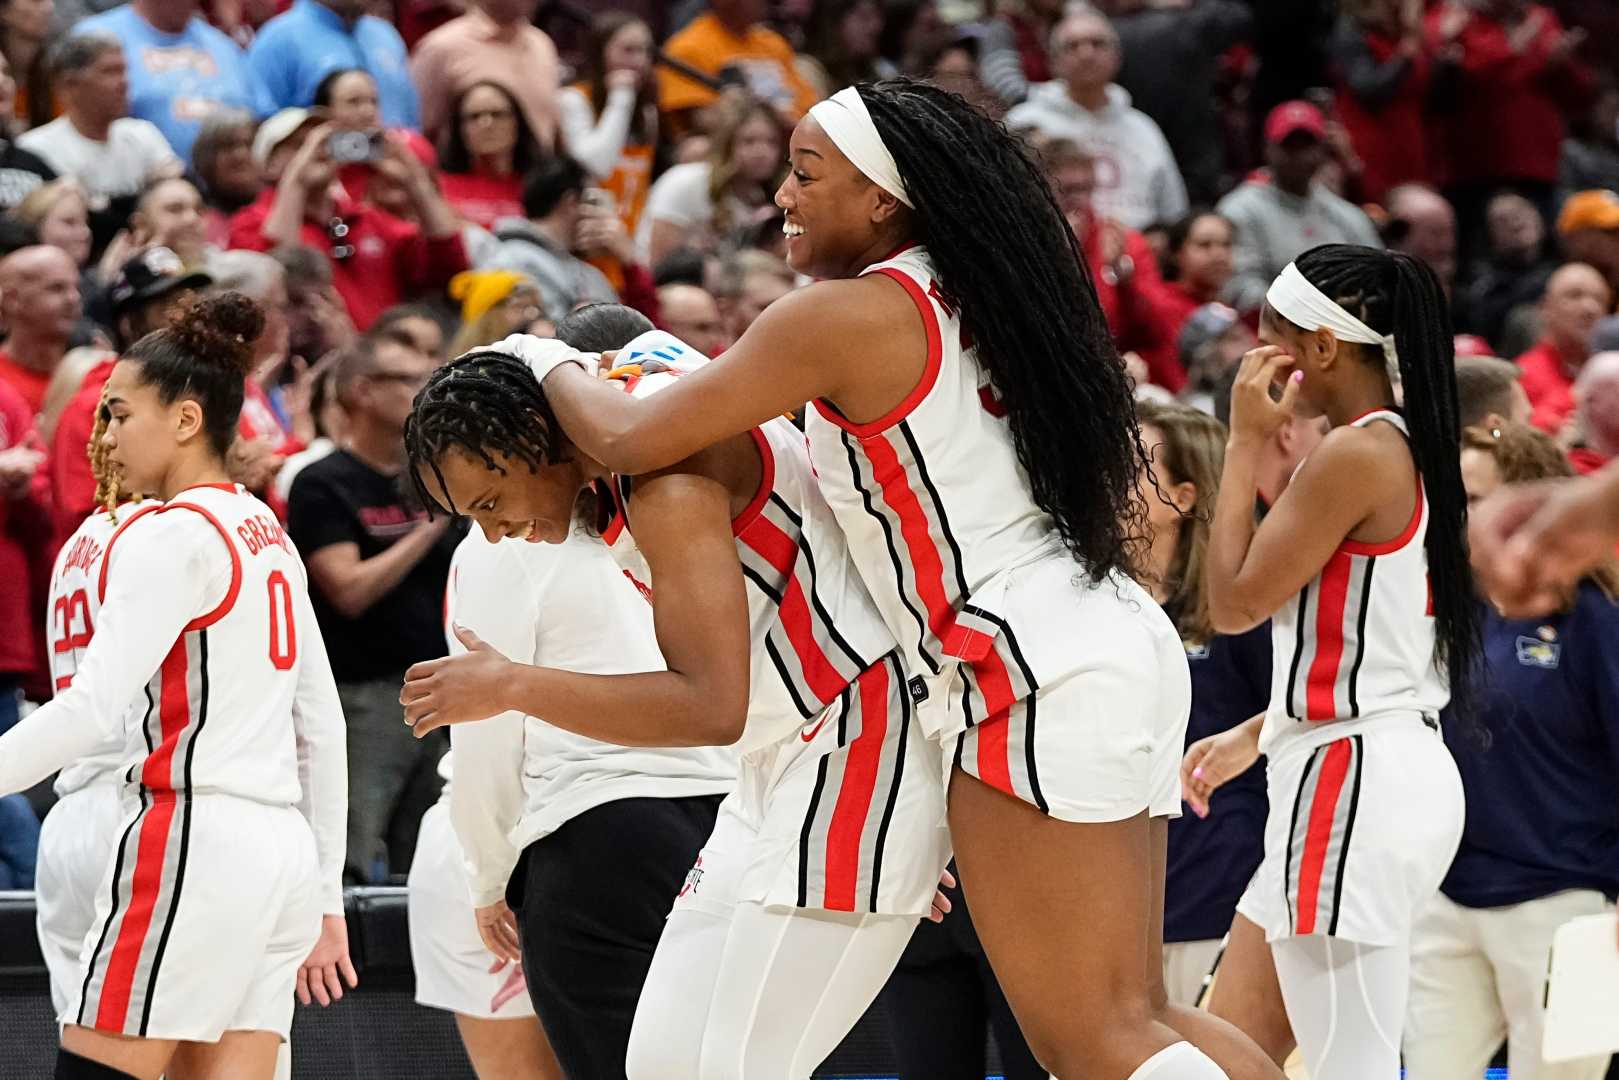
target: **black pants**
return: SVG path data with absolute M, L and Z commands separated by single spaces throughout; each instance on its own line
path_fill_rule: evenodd
M 508 885 L 507 902 L 518 915 L 529 995 L 565 1074 L 572 1080 L 610 1080 L 624 1077 L 627 1046 L 636 1005 L 670 907 L 700 849 L 712 831 L 721 795 L 672 799 L 640 798 L 615 801 L 582 813 L 524 851 Z
M 979 943 L 960 887 L 946 890 L 954 908 L 940 925 L 923 919 L 882 993 L 901 1080 L 981 1080 L 986 1074 L 986 1033 L 992 1030 L 1006 1080 L 1046 1080 L 1048 1074 L 1040 1067 L 1028 1047 Z

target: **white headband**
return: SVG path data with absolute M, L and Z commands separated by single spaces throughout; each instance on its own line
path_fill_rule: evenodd
M 876 129 L 865 104 L 855 87 L 850 86 L 814 105 L 809 112 L 843 154 L 863 175 L 909 208 L 914 207 L 892 156 Z
M 1378 346 L 1383 350 L 1391 377 L 1397 377 L 1398 360 L 1394 336 L 1381 335 L 1339 305 L 1308 280 L 1293 263 L 1289 263 L 1271 285 L 1266 296 L 1266 302 L 1279 315 L 1308 332 L 1328 328 L 1340 340 Z

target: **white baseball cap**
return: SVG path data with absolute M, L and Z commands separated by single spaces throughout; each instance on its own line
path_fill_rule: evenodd
M 281 143 L 307 126 L 322 122 L 323 118 L 318 110 L 295 107 L 289 107 L 276 112 L 261 123 L 255 134 L 251 149 L 254 160 L 261 168 L 266 165 L 270 156 Z

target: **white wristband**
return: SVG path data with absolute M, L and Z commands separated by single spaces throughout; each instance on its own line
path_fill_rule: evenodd
M 542 383 L 557 367 L 572 362 L 589 372 L 590 366 L 587 356 L 566 343 L 556 339 L 544 339 L 525 334 L 514 334 L 487 348 L 523 361 L 529 368 L 538 382 Z

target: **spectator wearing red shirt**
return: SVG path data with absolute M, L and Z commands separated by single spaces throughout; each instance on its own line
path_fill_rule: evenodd
M 1414 181 L 1431 183 L 1434 179 L 1428 152 L 1425 112 L 1431 74 L 1431 61 L 1424 35 L 1420 4 L 1414 11 L 1408 0 L 1363 0 L 1359 5 L 1347 5 L 1332 39 L 1338 115 L 1362 164 L 1361 187 L 1366 200 L 1380 204 L 1389 190 L 1399 184 Z
M 1096 187 L 1095 159 L 1077 144 L 1065 139 L 1053 139 L 1041 149 L 1053 190 L 1086 260 L 1102 309 L 1120 352 L 1138 352 L 1146 362 L 1150 381 L 1174 393 L 1185 384 L 1185 372 L 1173 350 L 1173 338 L 1165 350 L 1164 286 L 1152 249 L 1142 235 L 1096 213 L 1091 197 Z
M 96 481 L 90 467 L 88 447 L 103 388 L 116 362 L 116 357 L 100 362 L 85 374 L 76 393 L 64 408 L 50 437 L 49 476 L 53 502 L 53 552 L 66 541 L 95 507 Z M 172 315 L 181 310 L 212 282 L 208 274 L 196 271 L 187 272 L 178 256 L 168 248 L 156 247 L 145 250 L 125 263 L 109 290 L 116 344 L 121 351 L 151 331 L 168 326 Z
M 456 97 L 439 143 L 440 185 L 445 199 L 466 221 L 492 231 L 498 219 L 523 216 L 522 191 L 523 178 L 542 160 L 543 152 L 515 99 L 506 89 L 494 82 L 478 82 Z
M 1594 90 L 1594 81 L 1574 56 L 1584 36 L 1580 31 L 1566 31 L 1550 8 L 1523 0 L 1476 0 L 1470 5 L 1448 0 L 1427 15 L 1427 29 L 1441 65 L 1434 76 L 1449 83 L 1443 111 L 1429 133 L 1442 154 L 1442 172 L 1466 230 L 1480 226 L 1485 202 L 1502 186 L 1512 186 L 1536 201 L 1544 216 L 1549 216 L 1568 113 L 1583 107 Z
M 46 511 L 49 499 L 41 466 L 45 458 L 34 428 L 34 411 L 15 388 L 0 379 L 0 580 L 6 583 L 0 590 L 0 733 L 16 722 L 18 694 L 43 667 L 35 589 L 40 563 L 48 563 L 55 551 L 45 551 L 48 534 Z
M 452 276 L 469 267 L 455 214 L 443 200 L 427 168 L 400 140 L 385 138 L 383 156 L 372 165 L 380 177 L 404 190 L 421 220 L 419 226 L 369 204 L 351 200 L 336 181 L 337 168 L 328 151 L 329 127 L 322 125 L 311 130 L 300 127 L 288 134 L 275 149 L 298 145 L 277 184 L 232 220 L 231 246 L 264 251 L 283 246 L 304 245 L 326 253 L 332 267 L 334 285 L 358 330 L 366 330 L 383 309 L 444 287 Z
M 1179 344 L 1182 329 L 1196 310 L 1219 299 L 1233 273 L 1232 252 L 1235 233 L 1234 227 L 1226 218 L 1212 211 L 1202 210 L 1193 212 L 1171 226 L 1167 233 L 1168 254 L 1163 271 L 1163 285 L 1154 295 L 1159 343 L 1143 355 L 1150 370 L 1165 373 L 1172 378 L 1175 371 L 1181 371 L 1181 387 L 1162 384 L 1179 392 L 1185 381 L 1184 353 Z
M 31 416 L 39 414 L 51 376 L 67 351 L 69 340 L 82 311 L 78 269 L 70 255 L 55 247 L 39 245 L 20 249 L 0 260 L 0 316 L 10 332 L 0 353 L 0 382 L 8 383 L 21 396 Z
M 1540 309 L 1544 337 L 1540 344 L 1516 359 L 1522 373 L 1521 382 L 1533 409 L 1531 423 L 1554 437 L 1560 434 L 1574 410 L 1573 383 L 1588 359 L 1592 330 L 1611 307 L 1612 295 L 1600 273 L 1584 263 L 1567 263 L 1551 276 Z

